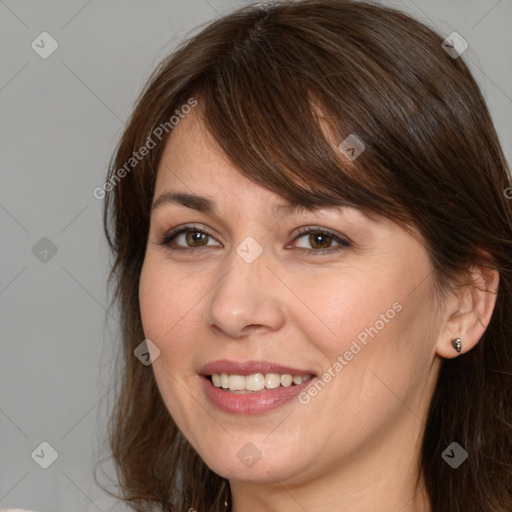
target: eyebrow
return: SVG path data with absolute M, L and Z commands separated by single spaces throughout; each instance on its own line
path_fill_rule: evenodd
M 151 205 L 151 214 L 160 207 L 165 204 L 175 204 L 183 206 L 205 213 L 209 213 L 218 216 L 218 211 L 214 202 L 210 199 L 206 197 L 183 192 L 167 192 L 160 195 Z M 322 208 L 321 206 L 312 206 L 308 207 L 298 203 L 294 203 L 289 201 L 285 201 L 274 206 L 273 213 L 281 213 L 285 215 L 289 215 L 299 213 L 316 211 Z

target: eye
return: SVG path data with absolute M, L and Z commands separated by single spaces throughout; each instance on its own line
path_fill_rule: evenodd
M 294 239 L 296 240 L 304 238 L 307 244 L 309 244 L 313 249 L 306 251 L 310 254 L 320 254 L 331 253 L 351 246 L 351 243 L 337 234 L 323 228 L 317 227 L 306 227 L 299 230 L 299 235 Z M 300 247 L 307 250 L 307 247 L 302 246 Z M 337 245 L 333 246 L 334 241 Z
M 189 225 L 173 230 L 165 235 L 158 245 L 164 245 L 173 250 L 200 250 L 208 245 L 208 239 L 213 237 L 207 230 L 194 225 Z M 176 244 L 177 241 L 183 242 L 185 245 L 180 243 Z
M 208 244 L 209 239 L 213 238 L 212 234 L 206 229 L 193 225 L 190 225 L 177 228 L 166 234 L 158 244 L 166 246 L 171 250 L 188 251 L 200 251 L 205 249 L 213 244 Z M 339 235 L 323 228 L 319 227 L 306 227 L 299 230 L 299 234 L 294 241 L 304 238 L 310 245 L 313 249 L 298 245 L 299 249 L 306 251 L 310 255 L 315 255 L 335 252 L 351 246 L 350 242 Z

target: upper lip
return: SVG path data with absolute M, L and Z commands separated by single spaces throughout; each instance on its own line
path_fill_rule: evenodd
M 199 373 L 203 375 L 222 374 L 241 375 L 245 376 L 260 373 L 264 374 L 268 373 L 289 374 L 293 376 L 315 375 L 313 371 L 294 368 L 266 361 L 256 360 L 246 361 L 217 360 L 206 364 L 200 369 Z

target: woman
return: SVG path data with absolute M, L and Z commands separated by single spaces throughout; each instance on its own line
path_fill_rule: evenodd
M 315 0 L 244 8 L 210 24 L 165 60 L 154 73 L 140 97 L 114 157 L 105 186 L 105 232 L 116 259 L 111 274 L 122 322 L 123 382 L 111 421 L 110 442 L 125 500 L 134 510 L 283 511 L 504 512 L 512 511 L 512 347 L 512 213 L 506 162 L 482 95 L 453 43 L 397 10 L 360 2 Z

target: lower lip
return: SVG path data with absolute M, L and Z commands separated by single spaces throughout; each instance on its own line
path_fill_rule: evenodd
M 257 392 L 239 393 L 233 393 L 217 387 L 205 376 L 201 376 L 202 381 L 207 395 L 211 402 L 222 411 L 234 414 L 261 414 L 279 407 L 287 403 L 296 397 L 310 384 L 317 378 L 313 377 L 298 385 L 292 385 L 288 387 L 279 387 L 274 389 Z

